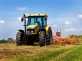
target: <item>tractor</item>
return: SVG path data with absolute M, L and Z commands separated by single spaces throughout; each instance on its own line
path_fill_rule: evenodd
M 25 22 L 24 23 L 23 27 L 24 25 L 24 30 L 20 29 L 20 31 L 19 29 L 16 35 L 16 44 L 17 46 L 26 45 L 34 45 L 34 41 L 35 42 L 39 43 L 40 46 L 43 46 L 52 44 L 52 31 L 51 27 L 47 25 L 47 17 L 49 17 L 45 14 L 23 14 L 22 19 L 21 17 L 21 22 Z

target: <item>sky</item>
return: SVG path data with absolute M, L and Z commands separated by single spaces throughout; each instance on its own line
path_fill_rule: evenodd
M 48 16 L 48 25 L 52 27 L 53 34 L 54 36 L 57 30 L 57 27 L 59 32 L 61 27 L 62 33 L 62 37 L 66 37 L 70 34 L 75 34 L 79 35 L 82 34 L 82 25 L 81 27 L 82 23 L 82 0 L 0 0 L 0 39 L 16 38 L 16 33 L 17 33 L 19 29 L 24 29 L 24 27 L 22 26 L 24 23 L 20 21 L 20 17 L 21 18 L 23 14 L 39 14 L 37 13 L 45 14 L 45 12 Z

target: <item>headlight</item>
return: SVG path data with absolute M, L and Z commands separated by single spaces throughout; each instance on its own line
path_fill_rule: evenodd
M 33 33 L 35 33 L 35 29 L 34 28 Z
M 27 29 L 27 32 L 30 33 L 34 33 L 35 31 L 35 29 Z
M 29 31 L 28 32 L 29 34 Z
M 33 31 L 30 32 L 33 33 Z

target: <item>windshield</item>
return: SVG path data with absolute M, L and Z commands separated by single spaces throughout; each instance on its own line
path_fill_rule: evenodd
M 38 24 L 39 27 L 42 28 L 42 23 L 43 17 L 28 17 L 28 20 L 27 25 Z

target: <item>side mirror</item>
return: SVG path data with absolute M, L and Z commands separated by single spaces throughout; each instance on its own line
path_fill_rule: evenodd
M 23 18 L 21 18 L 21 22 L 23 22 Z
M 25 15 L 24 13 L 21 19 L 21 22 L 25 21 L 26 19 Z

